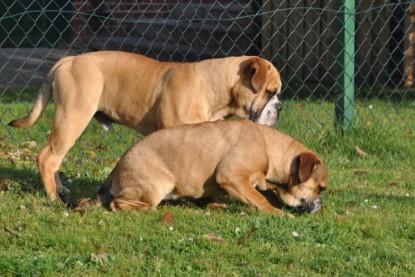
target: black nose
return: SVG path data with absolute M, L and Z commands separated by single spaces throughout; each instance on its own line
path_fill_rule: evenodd
M 277 111 L 280 112 L 282 109 L 282 103 L 281 102 L 277 102 L 275 106 L 276 106 Z
M 301 202 L 302 203 L 298 206 L 296 208 L 298 212 L 303 212 L 316 213 L 321 210 L 321 209 L 323 202 L 323 196 L 319 196 L 318 198 L 313 201 L 307 201 L 307 200 L 303 198 L 300 200 Z

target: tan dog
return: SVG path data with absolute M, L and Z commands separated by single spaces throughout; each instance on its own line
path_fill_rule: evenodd
M 125 153 L 99 191 L 98 198 L 113 210 L 143 210 L 155 208 L 162 200 L 173 199 L 180 197 L 205 198 L 228 194 L 257 209 L 284 215 L 282 211 L 271 205 L 258 190 L 275 190 L 284 203 L 296 209 L 312 212 L 316 212 L 320 209 L 322 200 L 321 192 L 327 187 L 328 173 L 321 159 L 301 143 L 274 129 L 245 120 L 221 121 L 181 126 L 156 132 L 144 138 Z
M 49 72 L 34 106 L 28 117 L 9 122 L 10 126 L 21 128 L 29 127 L 36 123 L 53 95 L 56 106 L 52 129 L 49 142 L 39 155 L 37 161 L 40 173 L 46 192 L 51 199 L 57 198 L 59 192 L 65 189 L 60 180 L 58 173 L 63 158 L 87 126 L 93 116 L 108 130 L 112 123 L 123 124 L 145 135 L 166 127 L 223 119 L 232 115 L 253 120 L 258 118 L 263 108 L 271 97 L 281 92 L 281 81 L 279 73 L 271 63 L 258 57 L 233 57 L 209 60 L 193 63 L 166 63 L 130 53 L 111 51 L 105 51 L 64 58 L 57 62 Z M 276 107 L 281 110 L 281 102 Z

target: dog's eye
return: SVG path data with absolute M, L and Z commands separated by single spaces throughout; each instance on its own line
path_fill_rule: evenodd
M 324 186 L 319 185 L 318 188 L 319 192 L 321 192 L 325 190 L 327 188 Z

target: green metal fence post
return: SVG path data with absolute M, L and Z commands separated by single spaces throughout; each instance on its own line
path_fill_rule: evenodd
M 355 87 L 354 82 L 355 68 L 354 58 L 355 50 L 355 0 L 349 0 L 341 1 L 337 1 L 338 12 L 337 16 L 339 29 L 337 40 L 339 50 L 337 58 L 337 69 L 336 92 L 337 97 L 335 105 L 335 126 L 347 130 L 353 128 L 354 124 L 354 91 Z

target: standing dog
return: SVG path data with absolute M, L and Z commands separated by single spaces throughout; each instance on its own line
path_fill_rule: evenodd
M 322 200 L 321 192 L 328 186 L 328 174 L 326 168 L 319 157 L 299 142 L 273 128 L 253 123 L 247 120 L 221 121 L 180 126 L 159 131 L 144 138 L 125 153 L 99 191 L 98 198 L 112 210 L 139 210 L 154 209 L 162 200 L 175 199 L 179 197 L 205 198 L 228 194 L 257 209 L 284 215 L 282 211 L 272 206 L 258 190 L 275 190 L 283 202 L 289 206 L 305 211 L 316 212 L 320 209 Z
M 41 88 L 34 107 L 27 117 L 15 120 L 9 123 L 10 126 L 21 128 L 29 127 L 36 123 L 53 95 L 55 103 L 55 113 L 49 142 L 39 155 L 37 161 L 44 188 L 51 199 L 57 198 L 58 193 L 65 190 L 58 175 L 58 171 L 65 155 L 74 144 L 94 116 L 108 130 L 112 123 L 123 124 L 145 135 L 160 129 L 179 125 L 219 120 L 233 115 L 255 121 L 270 98 L 275 95 L 279 95 L 281 91 L 281 80 L 277 69 L 269 62 L 258 57 L 242 56 L 208 60 L 192 63 L 161 62 L 139 55 L 124 52 L 104 51 L 63 58 L 54 65 L 48 74 Z M 282 104 L 278 102 L 277 108 L 279 113 Z

